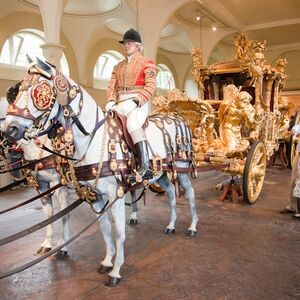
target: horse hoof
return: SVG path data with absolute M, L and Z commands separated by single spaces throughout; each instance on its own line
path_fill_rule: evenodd
M 101 274 L 107 273 L 112 271 L 111 270 L 114 268 L 111 266 L 105 266 L 101 264 L 97 269 L 97 272 Z
M 186 234 L 186 236 L 193 237 L 195 237 L 197 233 L 197 231 L 191 230 L 189 229 Z
M 50 247 L 42 247 L 35 253 L 40 254 L 44 254 L 52 250 L 51 249 Z
M 138 223 L 137 219 L 130 219 L 128 222 L 129 225 L 134 225 Z
M 62 259 L 66 258 L 67 255 L 68 257 L 68 251 L 63 250 L 59 250 L 59 252 L 58 250 L 54 256 L 56 259 Z
M 120 283 L 121 279 L 121 278 L 114 277 L 108 276 L 108 277 L 105 283 L 105 286 L 114 287 L 118 284 Z
M 174 234 L 175 233 L 175 229 L 166 228 L 164 232 L 164 234 L 170 235 L 168 234 Z

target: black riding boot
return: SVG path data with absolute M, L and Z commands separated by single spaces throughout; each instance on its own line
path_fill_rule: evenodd
M 129 175 L 129 180 L 131 181 L 140 182 L 145 179 L 149 179 L 153 178 L 152 170 L 150 168 L 148 149 L 146 141 L 142 141 L 135 144 L 135 148 L 138 156 L 139 162 L 139 166 L 140 166 L 136 173 L 137 174 L 133 174 Z

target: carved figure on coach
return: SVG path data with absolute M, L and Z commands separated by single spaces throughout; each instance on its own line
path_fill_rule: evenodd
M 124 35 L 122 41 L 118 41 L 123 45 L 126 58 L 114 67 L 108 87 L 106 96 L 107 102 L 105 109 L 106 111 L 115 110 L 122 116 L 126 117 L 126 125 L 135 147 L 140 164 L 137 174 L 133 174 L 128 178 L 132 181 L 136 181 L 136 176 L 139 175 L 144 179 L 152 178 L 152 172 L 149 167 L 149 157 L 147 144 L 145 135 L 142 127 L 148 115 L 150 107 L 149 102 L 155 91 L 156 85 L 156 68 L 153 60 L 142 55 L 141 52 L 143 49 L 140 34 L 135 30 L 131 28 Z

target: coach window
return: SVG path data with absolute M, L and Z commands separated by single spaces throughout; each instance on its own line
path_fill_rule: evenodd
M 162 64 L 158 64 L 158 72 L 156 80 L 157 84 L 157 88 L 164 90 L 171 90 L 175 88 L 175 83 L 173 75 L 169 68 L 166 65 Z

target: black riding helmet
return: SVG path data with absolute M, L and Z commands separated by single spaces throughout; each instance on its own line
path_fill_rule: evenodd
M 118 42 L 121 43 L 122 43 L 122 44 L 127 41 L 141 43 L 141 39 L 140 35 L 137 31 L 132 28 L 125 32 L 125 33 L 123 37 L 123 40 Z

